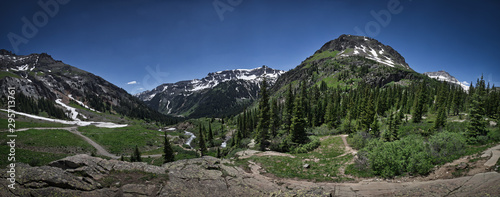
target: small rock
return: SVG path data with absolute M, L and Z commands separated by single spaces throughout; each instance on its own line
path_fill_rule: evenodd
M 304 164 L 303 167 L 304 168 L 308 169 L 310 166 L 309 164 Z
M 456 166 L 457 171 L 458 170 L 462 170 L 467 168 L 468 166 L 468 164 L 464 162 L 462 162 Z

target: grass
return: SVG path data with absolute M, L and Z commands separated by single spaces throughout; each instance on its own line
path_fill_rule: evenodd
M 132 153 L 136 145 L 138 146 L 141 152 L 146 152 L 150 150 L 156 149 L 163 146 L 163 137 L 161 136 L 163 133 L 156 130 L 147 129 L 139 125 L 131 125 L 126 127 L 120 128 L 100 128 L 92 126 L 79 127 L 79 131 L 84 135 L 92 139 L 112 153 L 118 155 L 125 154 L 127 155 Z
M 341 181 L 347 179 L 344 177 L 340 177 L 339 172 L 339 168 L 346 163 L 350 161 L 353 157 L 351 154 L 339 157 L 340 155 L 344 153 L 344 146 L 341 137 L 334 137 L 330 136 L 322 140 L 320 147 L 309 153 L 293 154 L 294 158 L 283 156 L 268 156 L 258 157 L 254 156 L 246 160 L 236 162 L 239 164 L 246 163 L 245 161 L 251 160 L 261 164 L 267 172 L 271 173 L 278 177 L 289 178 L 296 178 L 317 181 Z M 310 164 L 309 168 L 303 168 L 304 164 Z
M 495 171 L 499 173 L 500 173 L 500 159 L 498 160 L 497 161 L 497 162 L 495 166 Z
M 96 150 L 93 147 L 81 138 L 65 130 L 28 130 L 26 131 L 16 132 L 17 136 L 16 141 L 16 145 L 20 148 L 41 148 L 42 151 L 45 147 L 50 150 L 55 149 L 65 152 L 71 153 L 73 152 L 82 153 L 89 153 Z M 6 135 L 3 135 L 0 141 L 5 141 L 8 139 L 2 139 Z
M 94 112 L 92 111 L 91 110 L 84 107 L 72 100 L 71 100 L 69 104 L 69 106 L 77 109 L 84 110 L 90 112 Z M 94 113 L 96 113 L 95 111 Z
M 25 163 L 30 165 L 33 166 L 40 166 L 49 164 L 50 162 L 64 158 L 70 155 L 65 154 L 60 154 L 44 152 L 39 152 L 20 148 L 16 148 L 15 157 L 15 162 Z M 7 146 L 2 145 L 1 147 L 0 145 L 0 154 L 3 155 L 7 156 L 10 148 Z M 7 157 L 0 159 L 0 167 L 4 167 L 10 164 L 11 161 L 8 161 Z
M 142 158 L 142 161 L 147 163 L 148 164 L 158 166 L 162 166 L 163 164 L 163 159 L 165 158 L 161 157 L 145 157 L 147 158 Z M 130 161 L 130 158 L 125 159 L 128 161 Z
M 336 57 L 336 55 L 340 52 L 338 51 L 324 51 L 318 54 L 315 54 L 312 58 L 307 61 L 310 62 L 322 59 L 328 58 L 332 58 Z
M 44 122 L 33 122 L 17 121 L 17 119 L 15 123 L 16 125 L 16 129 L 24 128 L 28 128 L 47 127 L 68 127 L 69 125 L 62 124 L 58 123 Z M 4 119 L 0 118 L 0 130 L 3 129 L 7 129 L 8 122 L 7 119 Z
M 351 164 L 347 166 L 345 170 L 345 174 L 349 174 L 358 177 L 366 178 L 373 177 L 375 176 L 370 168 L 362 170 L 357 167 L 356 168 L 356 164 Z
M 6 77 L 21 78 L 21 77 L 17 75 L 10 72 L 4 71 L 0 71 L 0 79 L 4 79 L 2 78 Z

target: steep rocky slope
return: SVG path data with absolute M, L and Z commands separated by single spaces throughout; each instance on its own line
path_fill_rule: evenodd
M 172 83 L 163 84 L 152 90 L 143 92 L 135 95 L 140 99 L 147 103 L 151 107 L 165 114 L 170 114 L 186 116 L 195 118 L 207 116 L 210 117 L 222 117 L 237 114 L 254 101 L 258 96 L 259 84 L 265 76 L 268 82 L 273 84 L 276 80 L 284 71 L 272 69 L 266 66 L 253 69 L 246 69 L 228 70 L 210 73 L 204 79 L 197 79 Z

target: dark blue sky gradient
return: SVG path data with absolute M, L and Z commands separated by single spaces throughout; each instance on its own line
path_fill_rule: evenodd
M 61 6 L 55 17 L 49 17 L 47 25 L 38 28 L 38 33 L 25 44 L 20 44 L 17 54 L 26 54 L 46 52 L 54 58 L 100 76 L 132 93 L 154 88 L 162 83 L 205 77 L 207 73 L 226 69 L 251 68 L 267 65 L 273 68 L 288 70 L 293 68 L 327 42 L 343 34 L 356 34 L 355 26 L 365 32 L 365 26 L 376 19 L 369 13 L 388 9 L 388 3 L 396 0 L 319 0 L 315 1 L 267 0 L 246 0 L 223 14 L 224 20 L 220 20 L 211 0 L 177 0 L 173 1 L 145 0 L 73 1 Z M 372 34 L 374 38 L 402 53 L 410 67 L 419 72 L 445 70 L 461 81 L 475 82 L 483 73 L 485 79 L 500 86 L 500 2 L 492 0 L 484 1 L 463 1 L 399 0 L 402 12 L 391 15 L 391 20 L 385 28 L 381 26 L 379 34 Z M 43 11 L 36 1 L 3 1 L 0 10 L 0 48 L 15 51 L 7 36 L 11 32 L 22 36 L 23 16 L 30 21 L 37 12 Z M 156 70 L 157 65 L 161 73 L 152 74 L 147 70 Z M 218 0 L 229 5 L 228 0 Z M 127 85 L 132 81 L 138 84 Z M 41 0 L 45 2 L 56 0 Z

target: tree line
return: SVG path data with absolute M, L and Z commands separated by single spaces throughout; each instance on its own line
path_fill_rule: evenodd
M 274 97 L 269 96 L 267 83 L 265 79 L 261 82 L 261 89 L 257 108 L 246 110 L 236 117 L 237 130 L 232 145 L 238 146 L 243 138 L 253 138 L 261 150 L 274 147 L 285 147 L 281 150 L 288 150 L 292 147 L 309 142 L 308 138 L 307 129 L 325 125 L 329 128 L 348 134 L 362 131 L 388 142 L 399 140 L 398 129 L 405 122 L 420 123 L 431 114 L 435 115 L 434 126 L 420 133 L 424 136 L 428 136 L 444 127 L 449 116 L 458 116 L 462 119 L 468 118 L 467 136 L 470 143 L 474 142 L 478 137 L 487 135 L 486 128 L 486 118 L 496 119 L 500 118 L 500 91 L 493 86 L 486 85 L 483 77 L 477 80 L 475 87 L 471 84 L 467 92 L 459 86 L 445 82 L 439 82 L 433 79 L 427 78 L 412 83 L 406 86 L 394 84 L 380 87 L 361 82 L 355 87 L 330 87 L 323 81 L 307 88 L 306 82 L 290 83 L 282 95 L 278 94 Z

